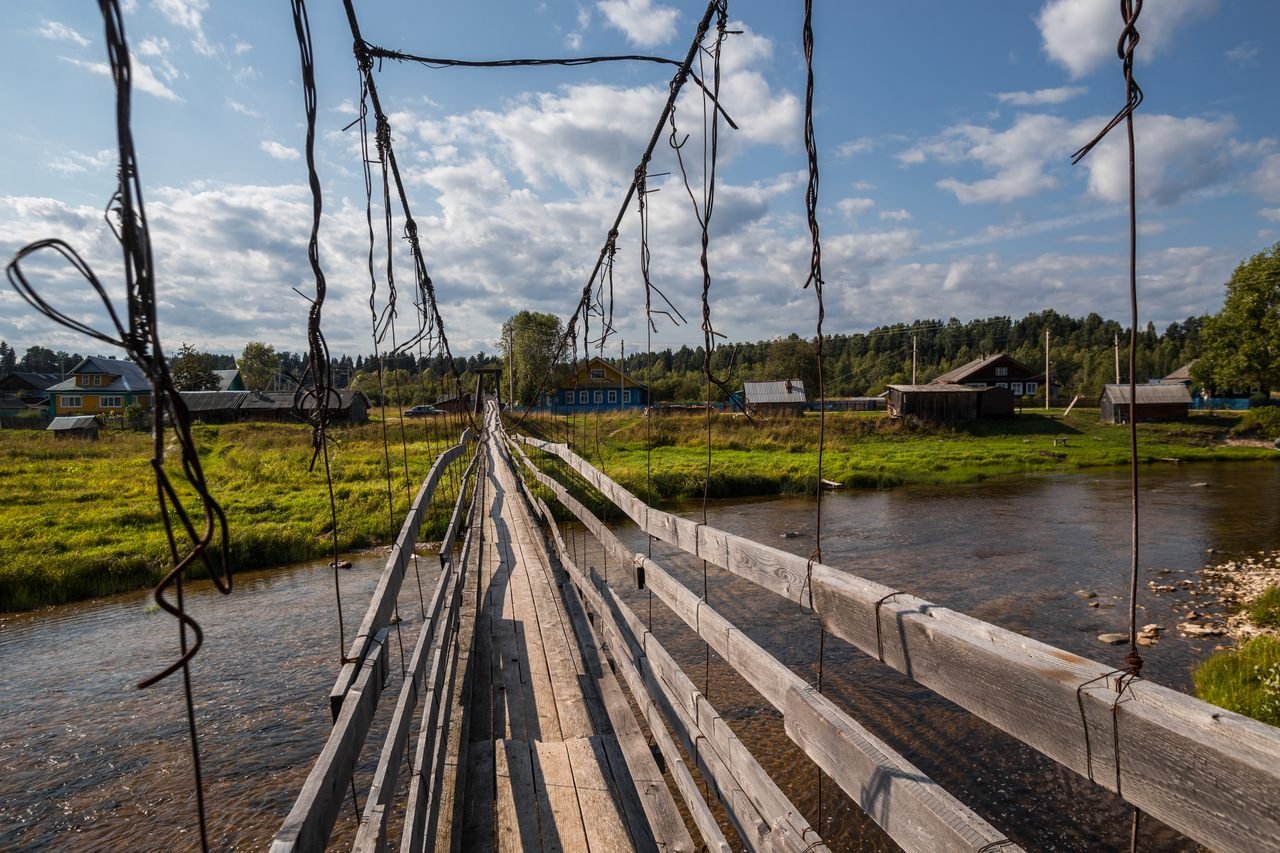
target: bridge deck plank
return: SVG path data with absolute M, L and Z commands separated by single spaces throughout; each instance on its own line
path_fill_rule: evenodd
M 541 532 L 536 529 L 508 461 L 493 441 L 486 450 L 481 558 L 478 570 L 479 600 L 471 662 L 475 675 L 467 717 L 468 757 L 457 785 L 466 793 L 455 843 L 460 849 L 591 850 L 655 849 L 650 827 L 629 825 L 646 813 L 614 741 L 615 735 L 598 686 L 573 630 Z

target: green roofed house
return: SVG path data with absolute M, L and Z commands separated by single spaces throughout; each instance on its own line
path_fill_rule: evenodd
M 151 384 L 142 369 L 130 361 L 96 356 L 91 356 L 84 359 L 71 370 L 71 377 L 48 388 L 49 400 L 49 415 L 54 417 L 85 414 L 122 415 L 127 407 L 136 404 L 149 411 L 152 404 Z

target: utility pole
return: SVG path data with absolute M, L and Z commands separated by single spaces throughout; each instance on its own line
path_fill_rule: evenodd
M 917 335 L 913 332 L 912 339 L 912 385 L 915 385 L 917 380 Z
M 623 408 L 623 393 L 625 390 L 625 340 L 620 340 L 621 352 L 619 369 L 620 375 L 620 386 L 618 403 L 620 412 Z
M 1113 344 L 1114 350 L 1115 372 L 1115 384 L 1120 384 L 1120 360 L 1119 351 L 1118 334 L 1115 334 Z
M 1051 391 L 1049 350 L 1050 348 L 1050 330 L 1046 327 L 1045 332 L 1045 410 L 1048 411 L 1050 404 Z

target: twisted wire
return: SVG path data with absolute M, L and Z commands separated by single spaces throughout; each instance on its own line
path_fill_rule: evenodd
M 117 189 L 108 203 L 105 218 L 122 250 L 128 320 L 127 329 L 103 285 L 88 263 L 67 243 L 58 239 L 39 240 L 21 248 L 5 268 L 11 285 L 35 311 L 72 330 L 124 350 L 151 382 L 153 451 L 151 461 L 162 522 L 173 565 L 152 591 L 156 605 L 178 619 L 180 655 L 178 659 L 138 683 L 138 688 L 149 688 L 181 670 L 193 769 L 201 848 L 209 850 L 201 764 L 189 663 L 204 643 L 200 624 L 186 613 L 183 585 L 185 572 L 199 560 L 218 591 L 228 595 L 233 585 L 228 558 L 228 529 L 224 511 L 210 493 L 193 439 L 188 410 L 172 380 L 159 338 L 156 314 L 153 255 L 131 125 L 132 66 L 121 10 L 117 0 L 99 0 L 109 63 L 116 90 L 116 124 L 119 165 Z M 103 305 L 112 328 L 106 332 L 71 317 L 43 298 L 22 269 L 25 259 L 51 251 L 90 285 Z M 201 530 L 165 469 L 166 417 L 178 449 L 183 477 L 200 502 Z M 176 524 L 185 540 L 180 547 Z M 173 588 L 173 602 L 166 595 Z

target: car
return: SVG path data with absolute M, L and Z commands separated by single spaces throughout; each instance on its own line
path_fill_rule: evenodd
M 444 414 L 444 412 L 430 405 L 416 405 L 404 411 L 403 415 L 406 417 L 430 417 Z

